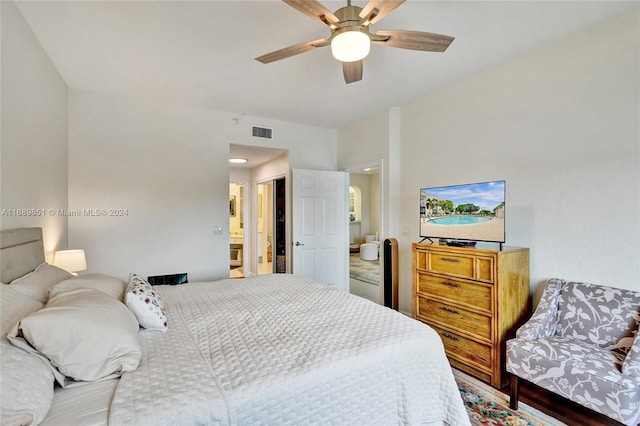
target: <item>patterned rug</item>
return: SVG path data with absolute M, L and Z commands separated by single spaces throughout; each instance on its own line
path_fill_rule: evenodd
M 509 408 L 508 396 L 454 369 L 454 375 L 472 425 L 477 426 L 557 426 L 564 424 L 521 402 L 519 404 L 519 410 L 514 411 Z

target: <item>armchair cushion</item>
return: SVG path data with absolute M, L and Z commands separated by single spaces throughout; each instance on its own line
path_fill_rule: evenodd
M 620 370 L 624 359 L 622 354 L 569 338 L 557 336 L 528 341 L 513 338 L 507 344 L 507 356 L 509 360 L 509 371 L 537 385 L 591 409 L 623 422 L 637 415 L 640 405 L 640 375 L 633 376 L 621 374 Z

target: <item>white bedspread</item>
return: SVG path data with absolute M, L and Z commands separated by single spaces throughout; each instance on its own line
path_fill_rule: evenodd
M 467 425 L 469 421 L 438 335 L 428 327 L 389 309 L 312 281 L 290 275 L 276 274 L 253 278 L 157 287 L 168 309 L 169 330 L 165 333 L 141 330 L 143 358 L 139 369 L 122 376 L 111 405 L 110 424 L 188 425 L 205 424 L 238 425 L 258 424 L 271 425 L 365 425 L 432 424 Z

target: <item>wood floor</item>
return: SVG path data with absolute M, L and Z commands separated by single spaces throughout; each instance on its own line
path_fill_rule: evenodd
M 522 381 L 520 381 L 519 392 L 520 390 L 520 396 L 519 400 L 570 426 L 623 426 L 622 424 L 600 414 L 587 409 L 581 406 L 549 392 L 533 384 Z M 508 393 L 508 387 L 502 391 Z

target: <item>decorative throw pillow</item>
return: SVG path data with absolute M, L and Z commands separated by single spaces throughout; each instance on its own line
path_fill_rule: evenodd
M 51 288 L 62 281 L 73 277 L 72 274 L 60 268 L 46 263 L 42 263 L 32 272 L 14 280 L 9 285 L 19 292 L 35 299 L 42 303 L 46 303 L 49 297 L 48 293 Z
M 120 279 L 106 275 L 93 273 L 91 274 L 85 274 L 78 277 L 71 278 L 63 281 L 54 286 L 49 292 L 49 298 L 60 292 L 78 288 L 93 289 L 102 291 L 121 301 L 124 301 L 124 294 L 126 286 L 126 283 Z
M 101 291 L 81 288 L 60 292 L 51 297 L 44 308 L 21 319 L 7 335 L 12 344 L 42 357 L 49 362 L 56 380 L 63 386 L 69 385 L 65 377 L 78 381 L 92 381 L 120 376 L 123 372 L 136 370 L 141 358 L 141 350 L 138 333 L 139 329 L 137 321 L 130 311 L 119 301 Z
M 167 322 L 164 304 L 158 292 L 145 280 L 135 274 L 130 274 L 129 282 L 125 294 L 125 302 L 128 308 L 133 312 L 141 326 L 146 329 L 160 331 L 166 331 L 168 327 Z
M 622 366 L 622 373 L 626 375 L 631 375 L 640 376 L 640 326 L 639 326 L 634 340 L 630 350 L 629 351 L 626 356 Z
M 14 287 L 3 284 L 0 288 L 0 316 L 1 320 L 0 353 L 2 353 L 0 391 L 1 413 L 0 424 L 4 425 L 31 424 L 39 424 L 45 417 L 53 400 L 54 386 L 54 379 L 50 367 L 38 357 L 21 349 L 12 346 L 6 337 L 10 329 L 22 318 L 42 308 L 43 304 L 25 295 L 16 291 Z

